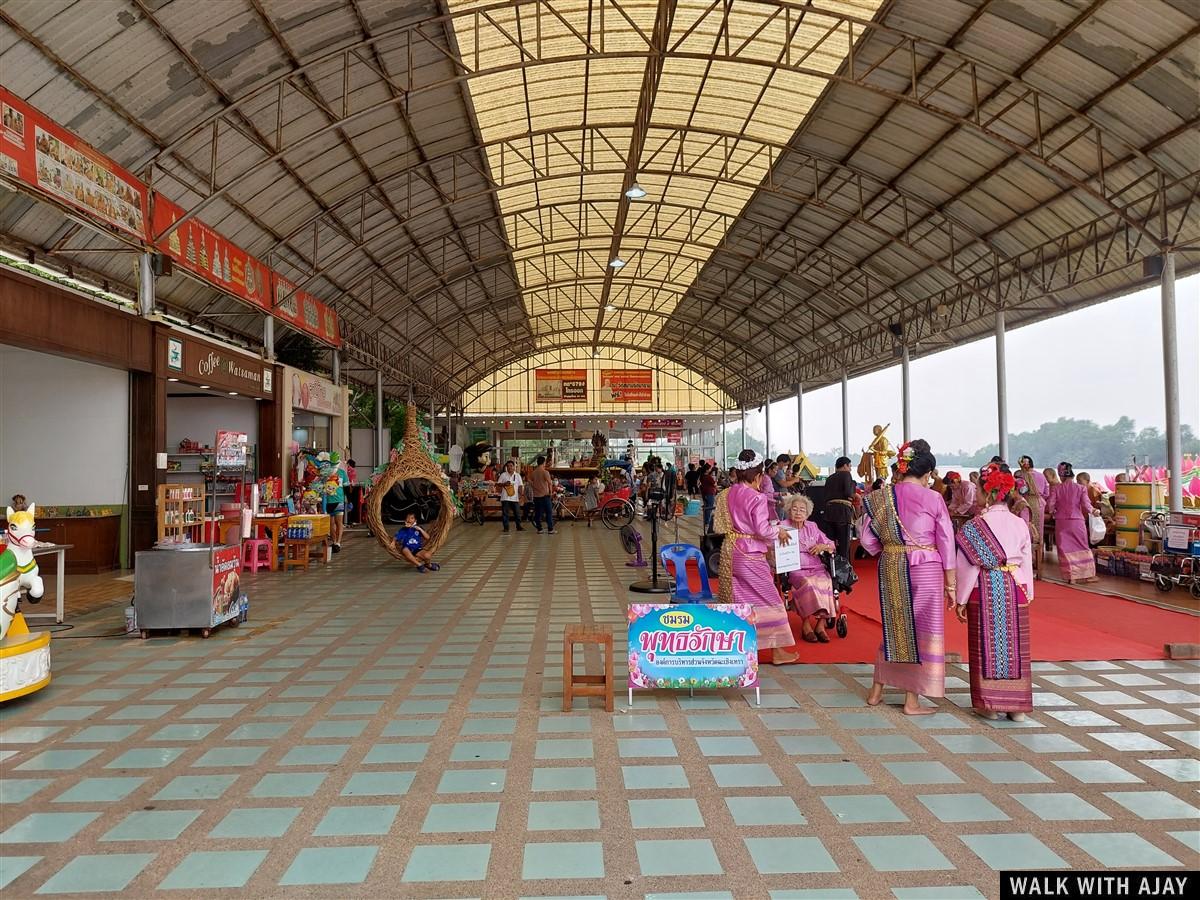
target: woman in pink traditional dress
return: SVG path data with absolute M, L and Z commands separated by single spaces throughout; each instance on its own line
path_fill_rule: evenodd
M 861 537 L 862 546 L 873 555 L 883 552 L 878 566 L 883 640 L 875 662 L 874 682 L 867 699 L 868 706 L 881 703 L 885 684 L 905 690 L 904 712 L 909 715 L 932 714 L 936 708 L 920 706 L 920 695 L 943 697 L 945 692 L 944 605 L 955 600 L 955 545 L 950 516 L 943 501 L 925 486 L 937 463 L 926 441 L 918 440 L 901 446 L 899 482 L 876 490 L 866 498 L 867 515 Z
M 968 627 L 970 685 L 973 709 L 983 718 L 996 719 L 1004 712 L 1014 721 L 1023 721 L 1032 708 L 1032 687 L 1029 630 L 1029 605 L 1033 599 L 1032 543 L 1028 523 L 1008 510 L 1005 502 L 1015 493 L 1016 481 L 1006 465 L 990 464 L 983 472 L 981 490 L 984 511 L 966 523 L 957 535 L 956 617 Z
M 834 608 L 832 578 L 818 554 L 834 552 L 834 544 L 809 517 L 812 511 L 813 503 L 806 495 L 789 495 L 785 508 L 787 525 L 797 531 L 796 539 L 801 551 L 802 568 L 788 573 L 794 604 L 803 621 L 801 638 L 808 642 L 830 643 L 825 623 Z
M 786 529 L 768 524 L 774 513 L 774 500 L 761 491 L 764 459 L 752 450 L 742 450 L 733 466 L 734 484 L 719 495 L 714 518 L 714 530 L 725 535 L 721 550 L 719 593 L 722 603 L 748 603 L 754 607 L 759 649 L 773 649 L 772 662 L 777 665 L 793 664 L 799 660 L 783 600 L 775 584 L 773 569 L 767 558 L 777 538 L 783 544 L 790 542 L 790 535 Z
M 1055 519 L 1055 538 L 1061 575 L 1069 584 L 1097 581 L 1094 557 L 1088 541 L 1088 516 L 1095 510 L 1089 500 L 1086 486 L 1076 483 L 1071 463 L 1061 462 L 1058 467 L 1058 474 L 1062 482 L 1052 489 L 1047 511 Z

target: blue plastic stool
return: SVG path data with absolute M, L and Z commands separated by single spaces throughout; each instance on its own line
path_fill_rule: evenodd
M 700 548 L 694 545 L 679 543 L 666 545 L 660 548 L 660 559 L 666 569 L 673 568 L 675 575 L 675 588 L 672 595 L 675 600 L 686 603 L 711 601 L 715 598 L 711 590 L 707 567 Z M 688 561 L 694 561 L 697 566 L 701 586 L 699 592 L 692 592 L 688 583 L 687 566 Z

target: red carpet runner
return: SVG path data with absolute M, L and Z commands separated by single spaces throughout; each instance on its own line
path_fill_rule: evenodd
M 1164 658 L 1164 643 L 1193 640 L 1200 627 L 1200 620 L 1190 614 L 1169 611 L 1117 597 L 1088 592 L 1053 583 L 1037 582 L 1030 623 L 1033 660 L 1051 661 Z M 802 662 L 818 664 L 874 662 L 881 638 L 877 572 L 875 560 L 856 562 L 859 579 L 851 594 L 843 596 L 842 609 L 848 616 L 847 638 L 838 639 L 830 629 L 830 644 L 798 642 Z M 968 658 L 966 628 L 949 612 L 946 621 L 946 651 L 959 653 L 963 662 Z M 792 614 L 793 631 L 799 637 L 801 631 L 799 618 Z M 689 572 L 694 589 L 698 589 L 698 580 Z

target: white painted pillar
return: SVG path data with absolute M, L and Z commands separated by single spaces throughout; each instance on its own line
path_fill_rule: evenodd
M 797 453 L 802 453 L 804 448 L 803 413 L 803 387 L 802 383 L 796 383 L 797 413 Z
M 745 450 L 747 446 L 746 415 L 746 409 L 744 405 L 741 409 L 741 438 L 742 450 Z
M 765 455 L 768 460 L 772 458 L 771 450 L 770 408 L 771 404 L 769 396 L 764 403 L 765 421 L 765 432 L 764 451 Z
M 842 419 L 842 455 L 849 456 L 849 433 L 848 410 L 848 379 L 844 370 L 841 379 L 841 397 Z
M 152 253 L 144 252 L 139 255 L 138 308 L 139 314 L 144 317 L 148 317 L 154 312 L 155 304 L 155 279 L 153 268 Z
M 1169 509 L 1173 511 L 1182 510 L 1182 462 L 1178 352 L 1178 342 L 1175 299 L 1175 260 L 1172 250 L 1163 253 L 1163 268 L 1161 278 L 1161 322 L 1164 375 L 1165 423 L 1167 450 L 1167 466 L 1169 474 Z
M 722 405 L 721 414 L 720 436 L 716 450 L 714 452 L 714 457 L 722 468 L 726 465 L 726 454 L 725 450 L 726 444 L 726 411 Z
M 334 385 L 341 385 L 341 364 L 340 351 L 336 348 L 332 350 L 332 380 Z
M 906 343 L 902 348 L 901 366 L 902 382 L 902 438 L 905 443 L 911 440 L 911 410 L 910 377 L 910 353 Z
M 375 459 L 376 466 L 383 465 L 388 462 L 388 451 L 387 442 L 384 437 L 384 407 L 385 401 L 383 387 L 383 372 L 377 369 L 376 376 L 375 427 L 376 448 Z
M 997 412 L 999 437 L 998 446 L 998 453 L 1003 460 L 1008 461 L 1008 438 L 1005 327 L 1004 309 L 999 309 L 996 315 L 995 332 L 996 354 L 997 388 Z

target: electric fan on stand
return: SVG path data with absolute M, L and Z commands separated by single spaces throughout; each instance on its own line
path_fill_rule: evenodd
M 624 552 L 631 555 L 636 554 L 636 559 L 626 562 L 626 567 L 644 568 L 647 564 L 642 551 L 642 536 L 640 532 L 633 524 L 620 527 L 619 534 Z
M 646 514 L 651 526 L 651 579 L 633 582 L 628 589 L 637 593 L 660 594 L 671 593 L 673 588 L 669 577 L 659 575 L 658 543 L 658 522 L 660 518 L 668 519 L 673 517 L 674 509 L 674 477 L 661 488 L 647 491 Z

